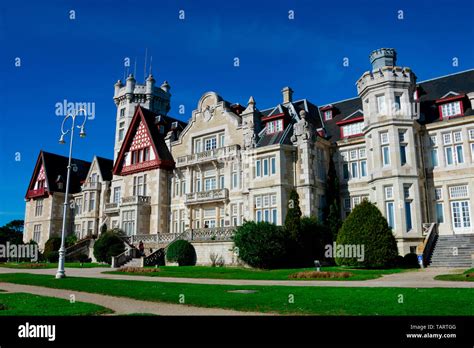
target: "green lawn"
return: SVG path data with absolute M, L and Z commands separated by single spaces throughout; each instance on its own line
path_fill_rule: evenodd
M 439 275 L 435 277 L 436 280 L 455 281 L 470 281 L 470 282 L 474 281 L 474 268 L 471 268 L 460 274 L 449 274 Z
M 288 280 L 290 275 L 294 273 L 306 271 L 314 271 L 314 268 L 285 269 L 269 270 L 262 270 L 238 267 L 220 267 L 198 266 L 161 266 L 158 272 L 146 273 L 137 273 L 114 271 L 108 271 L 103 273 L 131 275 L 139 275 L 157 277 L 197 278 L 226 279 L 266 280 Z M 393 269 L 379 270 L 353 269 L 341 267 L 323 267 L 321 271 L 342 272 L 350 272 L 352 275 L 348 278 L 322 278 L 313 280 L 365 280 L 378 278 L 385 274 L 391 274 L 406 271 L 408 269 Z M 300 279 L 303 281 L 306 279 Z
M 108 313 L 112 313 L 112 311 L 104 307 L 93 304 L 81 302 L 70 303 L 68 300 L 50 297 L 36 295 L 25 293 L 0 293 L 0 316 L 61 316 L 96 315 Z
M 369 288 L 317 287 L 259 286 L 237 286 L 169 283 L 128 280 L 117 280 L 70 277 L 58 280 L 48 275 L 18 274 L 0 274 L 0 282 L 7 282 L 73 290 L 151 301 L 174 303 L 179 304 L 179 300 L 184 298 L 185 304 L 203 307 L 216 307 L 246 311 L 269 312 L 285 314 L 344 315 L 392 315 L 396 316 L 415 315 L 474 315 L 474 289 L 437 288 L 431 289 L 401 288 Z M 245 290 L 257 290 L 251 294 L 230 293 L 229 290 Z
M 19 269 L 37 269 L 54 268 L 58 268 L 58 263 L 48 263 L 46 262 L 42 263 L 20 262 L 19 263 L 15 262 L 3 262 L 5 263 L 0 263 L 0 267 Z M 84 268 L 107 267 L 111 267 L 107 264 L 89 263 L 83 263 L 82 265 L 78 262 L 66 262 L 65 265 L 66 268 Z

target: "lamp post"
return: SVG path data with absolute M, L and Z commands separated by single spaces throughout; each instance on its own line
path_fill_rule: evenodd
M 59 141 L 60 144 L 65 144 L 64 136 L 70 132 L 69 156 L 68 158 L 67 175 L 65 192 L 63 210 L 63 216 L 61 238 L 61 246 L 59 250 L 59 256 L 58 269 L 56 275 L 56 279 L 63 278 L 66 276 L 64 267 L 65 263 L 65 242 L 66 220 L 70 179 L 72 153 L 74 133 L 75 123 L 76 117 L 83 111 L 84 120 L 80 126 L 76 127 L 80 129 L 80 134 L 79 134 L 81 138 L 85 137 L 84 126 L 86 122 L 87 118 L 86 112 L 84 109 L 80 109 L 72 113 L 68 114 L 64 119 L 61 125 L 61 135 Z M 72 120 L 72 125 L 70 129 L 64 130 L 65 123 L 70 117 Z

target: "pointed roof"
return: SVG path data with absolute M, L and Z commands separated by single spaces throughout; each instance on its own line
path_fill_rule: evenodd
M 57 192 L 65 192 L 66 185 L 59 189 L 56 181 L 59 176 L 62 177 L 65 183 L 67 176 L 68 157 L 63 156 L 51 153 L 41 150 L 38 157 L 28 188 L 25 198 L 29 199 L 29 191 L 34 189 L 35 182 L 41 168 L 43 166 L 45 174 L 46 186 L 46 191 L 50 193 Z M 81 183 L 87 176 L 91 163 L 86 161 L 80 160 L 72 157 L 71 164 L 76 166 L 77 170 L 71 170 L 69 189 L 70 194 L 80 192 L 81 188 Z
M 98 164 L 100 173 L 102 177 L 102 180 L 106 181 L 110 181 L 112 180 L 113 172 L 112 174 L 113 166 L 113 160 L 104 158 L 103 157 L 95 156 L 96 159 Z
M 150 161 L 149 165 L 143 165 L 133 171 L 127 171 L 126 175 L 133 172 L 154 169 L 154 168 L 173 169 L 175 165 L 173 158 L 165 142 L 166 131 L 162 134 L 159 130 L 159 126 L 155 122 L 156 116 L 161 116 L 161 118 L 170 118 L 166 116 L 156 114 L 140 105 L 138 105 L 121 146 L 120 150 L 113 168 L 113 173 L 117 175 L 121 175 L 125 157 L 125 155 L 128 151 L 140 124 L 142 124 L 147 135 L 151 142 L 151 146 L 156 156 L 155 160 Z M 171 126 L 170 122 L 168 122 L 167 126 Z

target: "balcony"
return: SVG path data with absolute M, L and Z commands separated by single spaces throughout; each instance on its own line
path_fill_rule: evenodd
M 190 193 L 186 194 L 185 204 L 189 205 L 196 204 L 224 201 L 228 199 L 228 189 L 224 188 L 225 189 L 220 189 L 198 192 Z
M 111 203 L 106 203 L 105 206 L 105 213 L 109 214 L 118 213 L 119 209 L 119 204 L 117 202 L 113 202 Z
M 47 195 L 47 190 L 46 192 L 44 187 L 42 188 L 41 188 L 33 190 L 28 190 L 27 197 L 28 198 L 35 198 L 42 197 L 46 195 Z
M 101 183 L 99 182 L 85 182 L 82 186 L 82 191 L 89 190 L 100 190 L 101 188 Z
M 122 198 L 121 206 L 128 205 L 143 205 L 150 204 L 151 197 L 150 196 L 146 196 L 134 195 L 136 196 L 131 196 Z
M 189 155 L 178 157 L 177 160 L 176 166 L 179 167 L 210 161 L 218 161 L 227 159 L 238 155 L 240 150 L 240 145 L 230 145 L 232 146 L 223 147 L 210 150 Z

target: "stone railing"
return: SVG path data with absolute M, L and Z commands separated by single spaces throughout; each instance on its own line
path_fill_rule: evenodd
M 122 200 L 121 205 L 125 205 L 142 204 L 149 204 L 151 199 L 151 197 L 149 196 L 144 196 L 137 195 L 133 196 L 130 196 L 122 198 Z
M 85 182 L 82 186 L 82 190 L 100 190 L 101 188 L 101 183 L 99 182 Z
M 88 255 L 90 246 L 94 239 L 94 237 L 90 236 L 87 237 L 79 241 L 73 245 L 67 248 L 66 249 L 66 257 L 68 257 L 72 256 L 76 254 L 83 253 Z
M 138 250 L 135 248 L 127 248 L 124 252 L 116 256 L 113 256 L 111 266 L 112 268 L 116 268 L 120 267 L 125 264 L 132 259 L 136 257 L 138 257 Z
M 186 197 L 185 204 L 199 204 L 204 202 L 208 202 L 218 200 L 224 200 L 228 199 L 228 190 L 229 189 L 225 188 L 224 189 L 220 189 L 205 191 L 195 192 L 186 194 Z
M 421 266 L 428 266 L 430 261 L 434 246 L 438 237 L 438 232 L 436 227 L 436 223 L 423 223 L 422 228 L 422 233 L 425 237 L 424 241 L 417 246 L 417 254 L 422 255 L 422 259 L 423 265 Z
M 113 202 L 111 203 L 105 203 L 105 212 L 117 211 L 119 207 L 119 204 L 117 202 Z
M 240 149 L 240 145 L 230 145 L 232 146 L 223 147 L 201 152 L 179 157 L 177 159 L 177 166 L 181 166 L 199 163 L 206 161 L 219 160 L 223 160 L 233 156 L 238 156 Z
M 235 228 L 233 227 L 217 227 L 215 228 L 210 228 L 194 229 L 190 230 L 190 236 L 189 240 L 192 241 L 231 241 L 234 234 Z

